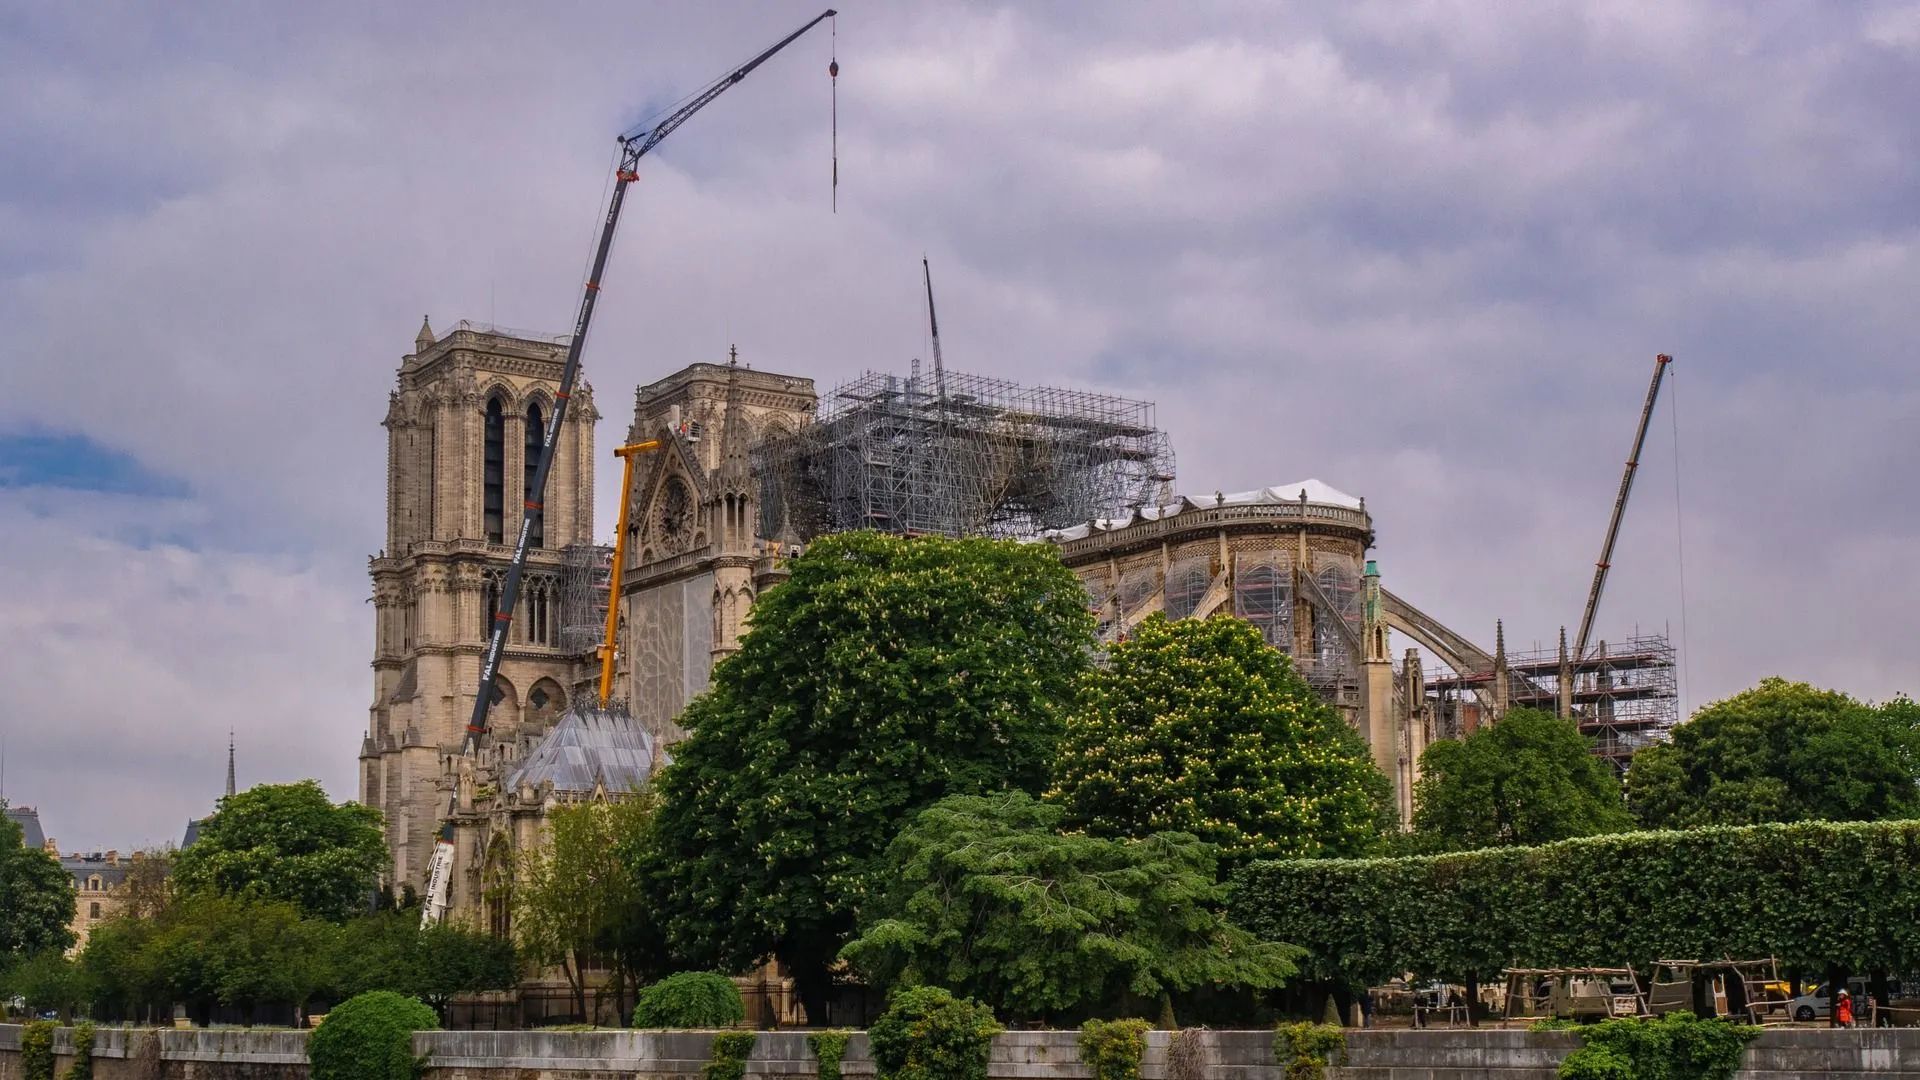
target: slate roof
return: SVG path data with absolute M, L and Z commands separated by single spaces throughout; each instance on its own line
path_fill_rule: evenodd
M 36 810 L 29 807 L 8 807 L 5 812 L 6 819 L 22 828 L 24 847 L 33 850 L 40 850 L 44 848 L 45 838 Z
M 507 790 L 517 790 L 523 782 L 535 787 L 550 781 L 556 791 L 591 792 L 597 781 L 616 794 L 645 786 L 651 777 L 654 755 L 653 740 L 625 710 L 607 710 L 577 704 L 569 708 L 552 730 L 531 750 L 508 779 Z

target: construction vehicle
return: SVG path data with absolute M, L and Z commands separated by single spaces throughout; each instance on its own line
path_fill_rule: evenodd
M 612 192 L 581 303 L 534 475 L 529 485 L 522 522 L 490 632 L 471 715 L 462 744 L 462 768 L 470 768 L 485 731 L 500 662 L 526 564 L 533 527 L 542 514 L 544 495 L 610 251 L 629 185 L 638 179 L 637 167 L 641 159 L 699 111 L 819 23 L 837 16 L 830 8 L 740 66 L 711 83 L 656 123 L 630 130 L 617 138 L 621 151 Z M 448 809 L 431 858 L 422 915 L 423 925 L 435 925 L 443 919 L 449 903 L 449 886 L 454 864 L 453 819 L 458 793 L 450 793 Z M 601 645 L 603 701 L 608 691 L 614 643 L 610 639 Z M 616 563 L 614 575 L 616 593 L 620 566 Z M 617 619 L 610 605 L 609 626 Z M 837 77 L 837 58 L 830 72 Z
M 1614 550 L 1663 377 L 1673 358 L 1661 353 L 1657 357 L 1643 410 L 1620 486 L 1572 654 L 1572 659 L 1577 663 L 1584 659 L 1608 574 Z

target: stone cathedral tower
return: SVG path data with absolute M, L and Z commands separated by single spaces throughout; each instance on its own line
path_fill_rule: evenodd
M 565 342 L 532 338 L 465 323 L 438 339 L 424 321 L 412 353 L 403 358 L 384 424 L 389 433 L 386 548 L 370 562 L 375 612 L 374 694 L 361 755 L 361 801 L 384 812 L 395 882 L 420 886 L 436 829 L 448 803 L 493 612 L 499 597 L 564 363 Z M 580 380 L 572 396 L 522 588 L 496 689 L 482 765 L 499 765 L 555 724 L 587 673 L 581 653 L 561 647 L 563 548 L 593 542 L 593 437 L 597 415 L 589 385 Z

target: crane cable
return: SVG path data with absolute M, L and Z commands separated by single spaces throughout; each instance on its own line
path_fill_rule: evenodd
M 837 78 L 839 71 L 837 60 L 837 16 L 830 20 L 830 63 L 828 69 L 830 77 L 830 105 L 832 141 L 831 145 L 832 167 L 831 196 L 832 212 L 837 214 L 837 188 L 838 180 L 837 157 Z
M 1684 720 L 1685 693 L 1688 683 L 1689 656 L 1687 620 L 1687 593 L 1684 551 L 1683 505 L 1681 482 L 1681 469 L 1678 421 L 1677 371 L 1670 371 L 1668 377 L 1671 387 L 1669 394 L 1669 406 L 1672 429 L 1677 562 L 1678 571 L 1680 627 L 1680 682 L 1678 694 L 1682 716 Z

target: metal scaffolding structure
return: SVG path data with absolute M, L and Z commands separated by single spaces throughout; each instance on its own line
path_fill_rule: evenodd
M 1173 479 L 1174 458 L 1169 438 L 1155 426 L 1153 404 L 1085 391 L 1024 386 L 1005 380 L 936 369 L 924 378 L 917 361 L 909 377 L 869 372 L 823 396 L 816 422 L 796 434 L 756 449 L 755 473 L 761 478 L 762 534 L 806 540 L 830 532 L 869 528 L 899 534 L 1023 537 L 1155 504 Z
M 1640 635 L 1610 644 L 1602 640 L 1584 659 L 1573 661 L 1563 646 L 1507 655 L 1505 707 L 1528 707 L 1571 716 L 1595 743 L 1596 753 L 1620 767 L 1641 747 L 1665 740 L 1679 720 L 1674 647 L 1665 635 Z M 1436 737 L 1460 737 L 1488 721 L 1482 710 L 1497 681 L 1494 670 L 1459 672 L 1440 669 L 1426 683 L 1428 693 L 1435 698 Z
M 613 550 L 612 546 L 575 543 L 567 546 L 562 551 L 565 562 L 562 575 L 559 632 L 559 646 L 572 655 L 592 653 L 599 647 L 605 629 L 612 573 Z

